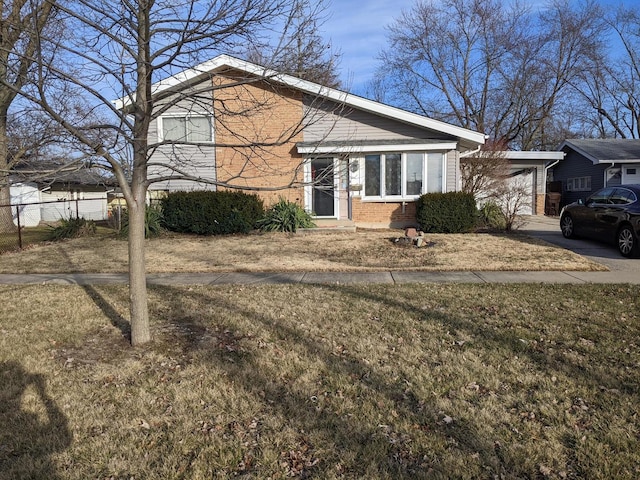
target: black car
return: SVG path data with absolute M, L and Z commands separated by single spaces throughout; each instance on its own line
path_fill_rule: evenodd
M 589 196 L 585 201 L 581 200 L 565 206 L 562 210 L 560 220 L 560 226 L 563 236 L 567 238 L 573 238 L 579 236 L 616 244 L 621 254 L 626 257 L 632 257 L 637 255 L 639 251 L 638 243 L 640 234 L 640 185 L 622 185 L 618 186 L 607 187 Z

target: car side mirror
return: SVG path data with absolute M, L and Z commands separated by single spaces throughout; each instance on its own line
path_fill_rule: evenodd
M 577 204 L 580 205 L 584 205 L 585 203 L 585 201 L 581 198 L 577 200 Z

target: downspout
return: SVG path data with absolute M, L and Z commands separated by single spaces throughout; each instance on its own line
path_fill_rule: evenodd
M 612 161 L 610 166 L 605 169 L 604 172 L 604 187 L 607 187 L 608 185 L 608 180 L 609 176 L 608 174 L 609 170 L 613 169 L 615 165 L 615 162 Z M 622 168 L 620 167 L 621 172 L 620 173 L 620 182 L 623 183 L 622 180 Z
M 557 160 L 544 167 L 544 180 L 545 178 L 544 185 L 544 189 L 543 193 L 546 197 L 547 191 L 546 189 L 547 185 L 548 171 L 555 166 L 561 161 Z

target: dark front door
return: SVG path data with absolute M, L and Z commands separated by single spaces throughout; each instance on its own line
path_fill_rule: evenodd
M 331 217 L 335 216 L 335 205 L 334 200 L 335 196 L 334 177 L 334 171 L 333 158 L 318 158 L 311 161 L 312 181 L 313 181 L 312 194 L 312 207 L 314 215 L 320 217 Z

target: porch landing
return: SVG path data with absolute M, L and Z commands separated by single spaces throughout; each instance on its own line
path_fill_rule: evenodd
M 314 219 L 317 228 L 299 229 L 297 233 L 334 233 L 339 232 L 348 233 L 352 233 L 356 232 L 356 227 L 354 222 L 350 220 L 322 219 Z

